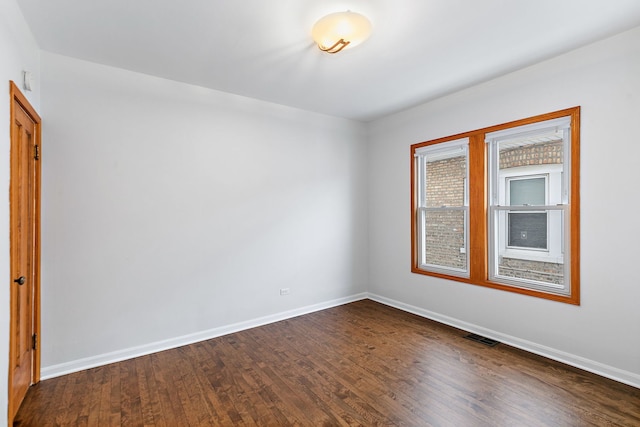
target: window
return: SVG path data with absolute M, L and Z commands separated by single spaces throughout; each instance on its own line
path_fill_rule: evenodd
M 415 156 L 420 165 L 418 208 L 418 227 L 420 254 L 419 266 L 424 270 L 444 273 L 468 278 L 468 259 L 466 252 L 468 221 L 468 204 L 466 186 L 468 174 L 467 160 L 468 138 L 441 144 L 424 147 L 416 150 Z
M 431 275 L 579 305 L 579 107 L 570 109 L 440 139 L 412 145 L 412 272 Z

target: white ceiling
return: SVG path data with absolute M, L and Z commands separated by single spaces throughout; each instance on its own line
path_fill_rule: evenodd
M 640 0 L 144 0 L 17 0 L 41 48 L 47 51 L 312 111 L 364 121 L 398 111 L 543 60 L 580 46 L 640 25 Z M 373 34 L 364 44 L 335 55 L 326 54 L 317 49 L 310 38 L 310 30 L 315 21 L 327 13 L 350 10 L 367 15 L 373 23 Z

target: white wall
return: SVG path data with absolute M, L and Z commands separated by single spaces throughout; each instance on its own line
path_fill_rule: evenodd
M 35 83 L 34 91 L 25 94 L 33 106 L 38 110 L 39 104 L 39 82 L 40 54 L 33 38 L 15 1 L 11 0 L 2 0 L 0 4 L 0 277 L 4 278 L 0 287 L 0 424 L 4 424 L 7 419 L 7 399 L 9 339 L 10 275 L 9 250 L 9 185 L 10 175 L 9 80 L 13 80 L 21 88 L 22 71 L 26 69 L 33 72 Z
M 354 296 L 365 291 L 367 280 L 367 195 L 364 124 L 325 116 L 43 52 L 42 113 L 44 117 L 43 165 L 42 354 L 43 376 L 59 373 L 70 363 L 78 362 L 71 370 L 99 361 L 98 356 L 159 342 L 283 312 Z M 290 288 L 291 295 L 280 297 L 279 288 Z
M 454 324 L 465 326 L 640 386 L 640 290 L 634 275 L 640 226 L 635 217 L 640 205 L 630 184 L 640 182 L 640 146 L 635 143 L 635 123 L 640 115 L 640 28 L 621 35 L 459 93 L 368 124 L 368 146 L 360 124 L 49 54 L 43 54 L 42 109 L 44 129 L 43 170 L 43 373 L 63 365 L 158 342 L 346 298 L 368 290 L 374 298 Z M 410 273 L 409 144 L 568 107 L 582 105 L 582 305 L 577 307 Z M 0 2 L 0 81 L 18 80 L 25 66 L 36 74 L 36 91 L 26 95 L 39 111 L 39 52 L 14 0 Z M 0 103 L 0 185 L 5 195 L 0 208 L 0 275 L 9 278 L 9 154 L 8 103 Z M 8 310 L 0 310 L 0 366 L 8 366 Z M 6 419 L 6 387 L 0 387 L 0 419 Z M 7 287 L 0 291 L 0 307 L 10 306 Z M 279 288 L 291 288 L 290 296 L 279 297 Z M 6 370 L 0 369 L 0 384 L 7 383 Z
M 512 343 L 640 386 L 640 289 L 637 270 L 640 223 L 637 218 L 640 205 L 636 187 L 640 180 L 640 147 L 637 128 L 640 112 L 640 28 L 631 31 L 489 82 L 374 122 L 369 126 L 370 236 L 370 274 L 369 291 L 387 302 L 454 324 L 469 327 Z M 582 105 L 581 155 L 581 276 L 582 305 L 578 307 L 522 295 L 410 273 L 410 148 L 411 144 L 570 107 Z

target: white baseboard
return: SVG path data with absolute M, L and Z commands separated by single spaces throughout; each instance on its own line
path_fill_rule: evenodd
M 352 296 L 338 299 L 237 323 L 166 340 L 156 342 L 50 366 L 42 367 L 41 372 L 41 379 L 43 380 L 149 354 L 174 348 L 287 319 L 368 298 L 374 301 L 454 327 L 491 338 L 520 349 L 564 363 L 640 389 L 640 375 L 613 367 L 578 356 L 514 337 L 418 307 L 407 304 L 371 293 L 362 293 Z
M 514 337 L 437 313 L 374 294 L 368 293 L 367 297 L 372 300 L 392 307 L 460 329 L 494 339 L 511 346 L 573 366 L 640 389 L 640 375 L 578 356 Z
M 104 365 L 182 346 L 205 340 L 291 318 L 321 310 L 368 298 L 366 292 L 356 295 L 324 302 L 246 321 L 207 330 L 187 335 L 125 349 L 68 362 L 41 368 L 41 379 L 44 380 Z

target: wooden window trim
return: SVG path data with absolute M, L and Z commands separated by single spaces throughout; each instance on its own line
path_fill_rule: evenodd
M 531 296 L 576 305 L 580 305 L 580 137 L 580 106 L 574 107 L 458 134 L 411 145 L 411 258 L 411 272 Z M 570 295 L 555 294 L 537 290 L 506 285 L 488 280 L 488 256 L 489 248 L 487 212 L 488 208 L 487 150 L 484 137 L 488 133 L 563 117 L 571 117 L 570 190 L 570 212 L 571 224 L 570 257 L 566 262 L 570 262 Z M 419 258 L 417 237 L 417 211 L 418 189 L 416 178 L 418 170 L 414 154 L 418 148 L 469 137 L 469 231 L 468 256 L 470 256 L 469 270 L 469 278 L 455 276 L 423 270 L 419 268 Z

